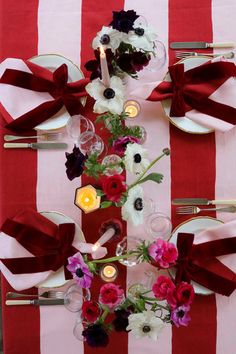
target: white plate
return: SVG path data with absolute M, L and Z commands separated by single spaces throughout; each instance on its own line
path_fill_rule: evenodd
M 69 217 L 64 215 L 64 214 L 56 212 L 41 212 L 42 215 L 51 221 L 58 225 L 60 224 L 67 223 L 74 223 L 75 225 L 75 238 L 80 241 L 83 242 L 85 241 L 84 235 L 83 235 L 82 231 L 77 223 L 73 222 L 75 221 Z M 64 267 L 61 267 L 60 269 L 50 276 L 44 281 L 43 282 L 38 284 L 37 286 L 38 288 L 45 287 L 59 287 L 64 285 L 68 280 L 65 279 L 64 272 Z
M 170 121 L 177 127 L 182 130 L 188 133 L 202 134 L 206 134 L 212 132 L 213 130 L 202 125 L 196 123 L 190 119 L 186 117 L 170 117 L 171 99 L 168 99 L 161 101 L 162 105 L 163 108 Z M 189 70 L 193 68 L 201 65 L 209 61 L 209 58 L 196 58 L 192 57 L 181 61 L 184 65 L 184 67 L 185 71 Z M 169 73 L 167 73 L 165 79 L 163 80 L 167 81 L 171 81 L 171 79 Z
M 45 55 L 40 55 L 29 59 L 29 61 L 46 68 L 52 71 L 54 71 L 63 64 L 66 64 L 68 68 L 68 82 L 71 82 L 79 80 L 84 77 L 82 73 L 78 67 L 72 62 L 68 59 L 62 56 L 54 54 L 49 54 Z M 70 116 L 66 109 L 63 107 L 59 112 L 52 117 L 46 121 L 40 124 L 33 129 L 37 130 L 52 130 L 61 128 L 65 126 Z M 85 98 L 81 99 L 82 104 L 86 103 L 85 102 Z
M 209 217 L 198 217 L 188 220 L 188 221 L 181 224 L 174 230 L 171 237 L 169 241 L 175 244 L 176 246 L 177 241 L 177 237 L 178 233 L 182 232 L 189 233 L 193 233 L 195 234 L 195 238 L 197 238 L 197 234 L 202 230 L 221 225 L 222 221 Z M 205 295 L 209 295 L 213 293 L 212 291 L 202 286 L 195 282 L 191 282 L 194 288 L 195 293 Z M 173 276 L 174 278 L 175 272 L 172 268 L 170 271 L 169 269 L 171 276 Z

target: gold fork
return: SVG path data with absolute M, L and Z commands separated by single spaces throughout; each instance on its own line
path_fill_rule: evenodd
M 236 206 L 225 207 L 217 208 L 200 208 L 196 206 L 184 206 L 176 208 L 177 215 L 178 214 L 197 214 L 201 212 L 202 211 L 216 211 L 233 213 L 236 212 Z

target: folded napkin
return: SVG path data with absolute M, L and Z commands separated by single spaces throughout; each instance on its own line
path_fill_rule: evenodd
M 233 221 L 213 228 L 207 229 L 196 235 L 188 233 L 179 233 L 177 237 L 177 246 L 179 254 L 177 263 L 176 282 L 183 280 L 188 282 L 192 280 L 217 293 L 228 296 L 236 289 L 236 260 L 235 256 L 236 250 L 236 220 Z
M 236 123 L 236 104 L 235 100 L 236 94 L 236 83 L 235 79 L 236 73 L 236 67 L 234 63 L 225 61 L 221 58 L 218 58 L 186 71 L 185 72 L 184 63 L 177 64 L 169 67 L 169 72 L 171 81 L 154 82 L 145 84 L 130 93 L 130 95 L 152 101 L 159 101 L 171 98 L 170 117 L 186 117 L 197 123 L 210 128 L 221 131 L 226 131 L 234 127 Z
M 52 73 L 51 71 L 28 61 L 17 59 L 8 58 L 0 64 L 0 110 L 8 124 L 7 128 L 20 132 L 29 130 L 57 114 L 64 106 L 70 115 L 79 114 L 81 107 L 80 99 L 87 95 L 85 88 L 90 79 L 84 79 L 74 82 L 68 82 L 68 68 L 66 64 L 63 64 Z
M 78 252 L 79 248 L 82 252 L 91 253 L 94 258 L 104 257 L 107 252 L 106 247 L 101 247 L 94 252 L 92 245 L 80 241 L 79 237 L 75 237 L 77 230 L 74 223 L 69 223 L 56 225 L 42 215 L 33 210 L 27 210 L 18 214 L 12 219 L 7 219 L 1 227 L 0 240 L 0 269 L 12 287 L 19 291 L 32 287 L 42 282 L 55 272 L 64 267 L 65 278 L 70 279 L 71 275 L 66 268 L 68 258 Z

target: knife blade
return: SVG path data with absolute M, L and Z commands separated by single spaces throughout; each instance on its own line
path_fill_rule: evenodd
M 236 205 L 236 200 L 209 200 L 206 198 L 176 198 L 178 199 L 173 199 L 172 202 L 173 205 L 214 205 L 225 205 L 223 204 L 230 205 Z
M 59 305 L 63 305 L 65 304 L 65 300 L 63 299 L 35 299 L 31 300 L 6 300 L 6 305 L 10 306 L 17 305 L 27 305 L 42 306 Z
M 175 49 L 192 49 L 197 48 L 201 49 L 212 48 L 231 48 L 235 46 L 236 45 L 232 42 L 224 42 L 216 43 L 198 42 L 173 42 L 171 43 L 170 44 L 170 48 Z
M 51 142 L 53 143 L 4 143 L 4 148 L 23 148 L 40 149 L 67 149 L 68 147 L 69 146 L 65 143 L 55 143 Z

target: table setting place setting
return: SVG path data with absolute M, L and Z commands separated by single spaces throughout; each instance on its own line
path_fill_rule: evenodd
M 155 156 L 147 149 L 148 133 L 140 116 L 145 101 L 160 102 L 165 119 L 186 136 L 190 134 L 202 134 L 203 139 L 215 131 L 225 135 L 234 128 L 236 117 L 236 87 L 235 44 L 231 42 L 207 42 L 199 41 L 189 42 L 170 42 L 170 48 L 175 54 L 175 63 L 171 65 L 161 81 L 147 81 L 139 85 L 139 75 L 150 66 L 156 73 L 165 65 L 168 50 L 144 17 L 133 10 L 112 11 L 110 23 L 103 26 L 88 45 L 93 47 L 94 57 L 85 63 L 85 68 L 90 76 L 85 77 L 82 70 L 68 58 L 58 54 L 43 54 L 24 60 L 20 58 L 7 58 L 0 63 L 0 112 L 4 119 L 7 132 L 3 137 L 4 152 L 11 160 L 11 152 L 16 149 L 23 155 L 26 149 L 32 154 L 59 154 L 65 161 L 60 167 L 68 183 L 78 182 L 70 204 L 84 215 L 89 215 L 91 225 L 103 208 L 107 219 L 101 220 L 99 228 L 94 227 L 93 233 L 97 235 L 97 242 L 91 242 L 86 227 L 82 226 L 81 220 L 76 220 L 58 211 L 40 211 L 27 207 L 6 218 L 0 229 L 0 271 L 14 290 L 7 292 L 4 300 L 6 306 L 14 306 L 16 311 L 23 306 L 62 306 L 76 315 L 74 326 L 71 330 L 75 338 L 93 348 L 108 346 L 111 332 L 129 332 L 137 339 L 148 338 L 157 342 L 165 326 L 186 327 L 191 323 L 191 309 L 196 295 L 209 296 L 216 293 L 230 298 L 236 287 L 236 265 L 234 261 L 236 250 L 236 219 L 225 222 L 215 218 L 215 212 L 230 215 L 236 214 L 236 196 L 231 198 L 196 195 L 196 191 L 186 197 L 179 195 L 171 199 L 172 211 L 181 222 L 174 228 L 171 218 L 146 193 L 150 185 L 157 191 L 166 180 L 161 168 L 175 152 L 167 146 L 155 151 Z M 130 283 L 126 291 L 118 280 L 126 269 L 136 269 L 143 274 L 143 283 Z M 142 230 L 142 237 L 130 235 L 124 228 L 125 222 Z M 39 292 L 33 295 L 26 291 L 35 286 Z M 127 85 L 127 79 L 136 81 L 135 88 Z M 93 119 L 85 113 L 88 107 L 94 115 Z M 93 293 L 93 283 L 98 287 L 97 291 Z M 208 48 L 214 48 L 214 53 L 209 53 Z M 140 124 L 134 123 L 138 116 Z M 56 173 L 53 182 L 57 184 Z

